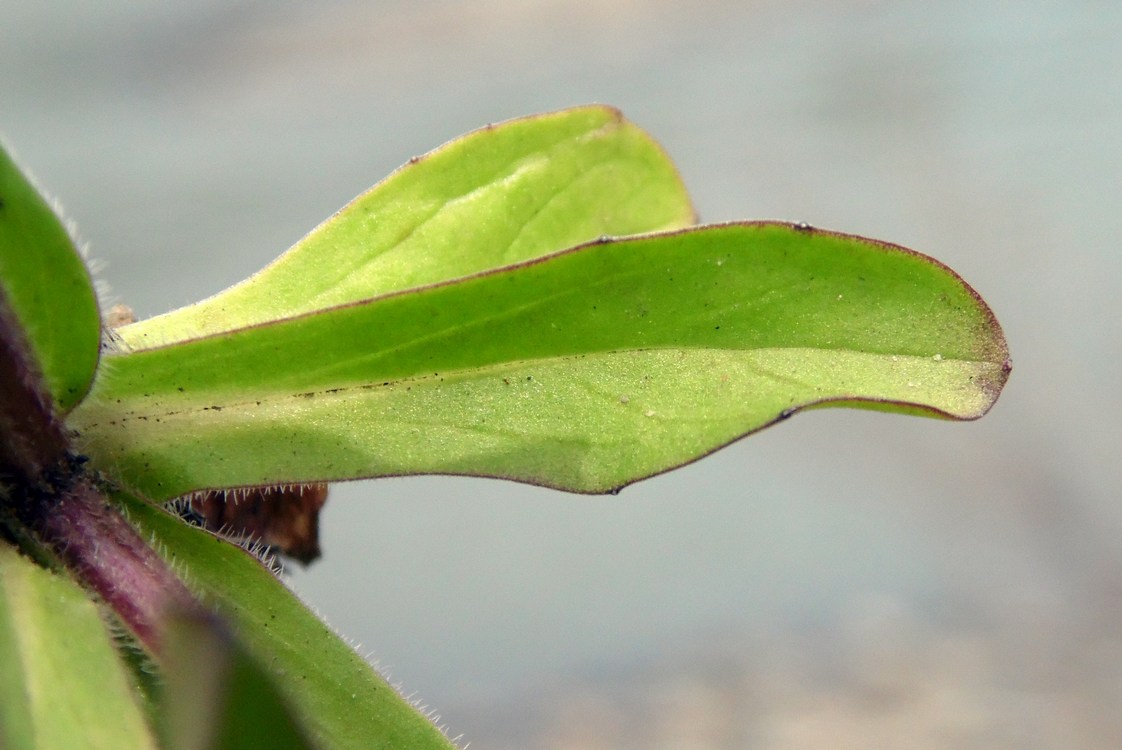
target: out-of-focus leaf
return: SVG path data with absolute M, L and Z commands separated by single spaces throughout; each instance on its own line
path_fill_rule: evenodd
M 100 340 L 100 321 L 96 298 L 88 271 L 60 219 L 0 146 L 0 289 L 24 330 L 57 407 L 64 412 L 73 407 L 88 391 L 97 364 Z
M 275 684 L 285 704 L 289 705 L 315 745 L 326 750 L 355 750 L 405 748 L 412 750 L 451 750 L 452 745 L 432 723 L 414 709 L 348 645 L 310 611 L 255 558 L 242 549 L 145 503 L 118 493 L 117 499 L 144 534 L 150 535 L 206 602 L 215 606 L 232 626 L 236 637 Z M 219 660 L 200 663 L 200 670 L 209 669 L 219 676 L 229 665 L 230 652 Z M 250 671 L 245 678 L 251 683 L 259 681 Z M 253 688 L 245 696 L 264 695 Z M 204 673 L 187 679 L 208 679 Z M 253 740 L 255 730 L 247 732 L 246 737 Z M 266 743 L 249 747 L 273 747 Z
M 229 289 L 199 303 L 119 329 L 128 346 L 142 348 L 247 326 L 454 278 L 544 255 L 604 235 L 623 235 L 682 227 L 693 222 L 695 214 L 671 160 L 651 138 L 610 107 L 590 106 L 514 120 L 472 132 L 410 162 L 339 211 L 262 271 Z
M 164 689 L 161 703 L 165 741 L 170 750 L 313 750 L 271 679 L 216 617 L 181 614 L 171 618 L 166 636 L 164 654 Z
M 591 244 L 517 267 L 257 327 L 114 358 L 88 400 L 72 415 L 84 449 L 124 483 L 158 499 L 204 488 L 421 473 L 447 473 L 495 476 L 585 492 L 603 492 L 687 462 L 808 406 L 839 404 L 962 419 L 978 418 L 992 406 L 1008 375 L 1006 343 L 990 310 L 960 277 L 927 256 L 884 243 L 782 224 L 749 222 Z
M 84 592 L 73 583 L 43 569 L 18 554 L 13 548 L 0 541 L 0 747 L 6 750 L 149 749 L 156 747 L 129 683 L 130 676 L 121 663 L 95 607 Z

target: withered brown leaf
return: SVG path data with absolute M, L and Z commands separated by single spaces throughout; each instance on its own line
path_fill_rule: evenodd
M 328 491 L 328 484 L 312 484 L 293 488 L 262 488 L 232 491 L 213 491 L 199 494 L 190 499 L 190 509 L 184 513 L 208 530 L 263 545 L 271 552 L 278 552 L 307 565 L 321 556 L 318 536 L 320 511 L 326 502 Z

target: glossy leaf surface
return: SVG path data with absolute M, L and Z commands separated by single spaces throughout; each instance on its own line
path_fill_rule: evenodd
M 692 206 L 671 161 L 653 140 L 610 107 L 590 106 L 515 120 L 474 131 L 414 160 L 339 211 L 266 268 L 238 285 L 199 303 L 122 328 L 119 333 L 131 347 L 142 348 L 287 317 L 463 276 L 544 255 L 605 235 L 624 235 L 686 226 L 694 221 Z
M 87 393 L 97 364 L 100 340 L 100 320 L 96 298 L 89 274 L 66 229 L 50 206 L 18 168 L 6 152 L 0 147 L 0 290 L 17 316 L 56 404 L 60 410 L 67 411 Z
M 129 685 L 129 676 L 122 665 L 93 602 L 75 584 L 45 570 L 21 556 L 7 544 L 0 542 L 0 739 L 0 747 L 10 750 L 71 750 L 76 747 L 97 750 L 147 749 L 156 747 Z
M 263 665 L 284 699 L 300 718 L 316 746 L 329 750 L 365 750 L 369 748 L 409 748 L 419 750 L 451 750 L 452 744 L 392 688 L 361 657 L 300 602 L 273 574 L 247 552 L 209 533 L 187 525 L 163 510 L 118 494 L 132 521 L 159 545 L 205 601 L 217 607 L 258 665 Z M 233 645 L 225 660 L 209 663 L 216 672 L 227 668 L 239 658 Z M 248 686 L 247 697 L 262 696 L 260 684 Z M 187 683 L 207 676 L 186 676 Z
M 1007 350 L 1001 331 L 988 308 L 956 274 L 928 257 L 883 243 L 782 224 L 749 222 L 591 244 L 520 266 L 244 330 L 114 358 L 88 401 L 72 416 L 85 450 L 127 485 L 159 499 L 205 488 L 420 473 L 449 473 L 494 476 L 585 492 L 603 492 L 689 461 L 807 406 L 837 403 L 963 419 L 978 418 L 991 407 L 1007 377 Z

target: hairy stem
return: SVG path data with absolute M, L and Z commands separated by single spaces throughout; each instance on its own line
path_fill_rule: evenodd
M 78 475 L 72 485 L 63 489 L 52 504 L 29 524 L 80 579 L 106 603 L 147 648 L 159 655 L 163 617 L 171 611 L 196 611 L 201 606 L 179 577 L 175 575 L 155 549 L 141 538 L 132 526 L 85 475 Z

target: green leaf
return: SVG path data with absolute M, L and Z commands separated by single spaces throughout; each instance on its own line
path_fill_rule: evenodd
M 96 298 L 89 274 L 66 229 L 49 205 L 21 172 L 6 152 L 0 146 L 0 291 L 14 309 L 56 404 L 62 412 L 71 409 L 88 391 L 97 364 L 100 341 L 100 320 Z
M 155 744 L 130 687 L 128 675 L 118 657 L 93 602 L 76 585 L 41 568 L 21 556 L 11 547 L 0 541 L 0 666 L 0 747 L 10 750 L 45 750 L 155 748 Z
M 118 493 L 115 499 L 125 507 L 131 520 L 163 550 L 201 596 L 226 618 L 256 663 L 263 665 L 273 679 L 284 701 L 292 707 L 318 747 L 333 750 L 396 748 L 451 750 L 452 744 L 424 717 L 416 711 L 351 648 L 311 612 L 255 558 L 242 549 L 198 528 L 191 527 L 160 509 Z
M 807 406 L 840 404 L 974 420 L 990 409 L 1007 377 L 1007 349 L 998 322 L 973 290 L 953 272 L 924 255 L 879 242 L 776 223 L 745 223 L 594 243 L 516 267 L 235 332 L 113 358 L 90 398 L 71 416 L 83 448 L 124 483 L 160 499 L 197 489 L 420 473 L 492 475 L 583 492 L 602 492 L 683 464 Z
M 541 256 L 604 235 L 624 235 L 687 226 L 695 221 L 691 204 L 672 163 L 656 143 L 611 107 L 589 106 L 510 121 L 472 132 L 410 162 L 338 212 L 262 271 L 224 292 L 196 304 L 119 329 L 128 346 L 142 348 L 238 328 L 442 281 Z
M 163 711 L 166 745 L 171 750 L 313 750 L 268 675 L 215 617 L 183 614 L 170 618 L 165 642 Z

